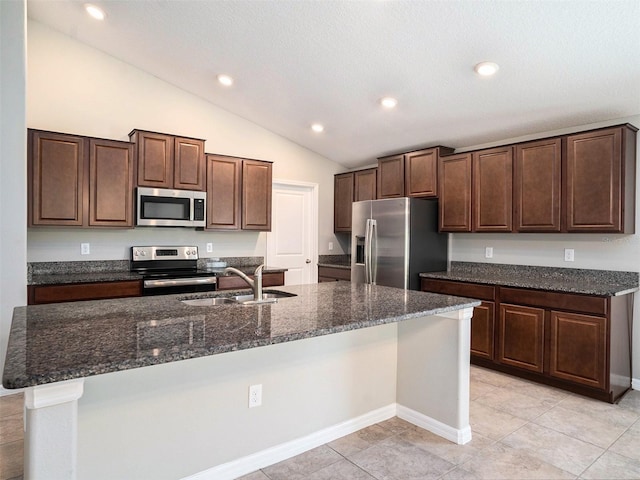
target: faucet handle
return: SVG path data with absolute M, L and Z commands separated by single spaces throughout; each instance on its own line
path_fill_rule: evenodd
M 263 270 L 265 266 L 264 264 L 260 264 L 256 269 L 254 273 L 254 276 L 262 276 Z

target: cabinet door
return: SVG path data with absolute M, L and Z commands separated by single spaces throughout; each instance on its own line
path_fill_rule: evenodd
M 561 210 L 560 188 L 561 180 L 561 139 L 557 138 L 517 145 L 514 164 L 514 214 L 515 230 L 519 232 L 560 232 L 561 228 L 560 218 Z
M 86 220 L 88 200 L 86 196 L 85 175 L 87 168 L 87 140 L 83 137 L 49 132 L 29 131 L 29 160 L 28 164 L 30 193 L 29 198 L 29 226 L 54 225 L 82 226 Z
M 139 131 L 134 131 L 131 135 L 131 140 L 136 143 L 138 168 L 137 177 L 137 185 L 140 186 L 158 188 L 173 188 L 174 180 L 174 137 L 158 133 Z
M 512 228 L 512 180 L 513 176 L 512 157 L 512 147 L 505 147 L 473 152 L 473 218 L 474 232 L 510 232 Z
M 472 228 L 471 218 L 472 166 L 472 159 L 471 154 L 460 154 L 440 159 L 439 178 L 439 230 L 443 232 L 471 232 Z
M 500 303 L 499 327 L 497 359 L 500 363 L 540 373 L 544 371 L 544 361 L 543 357 L 544 345 L 544 309 L 528 307 Z
M 405 186 L 406 196 L 413 197 L 438 197 L 438 178 L 437 174 L 438 156 L 438 150 L 434 148 L 416 152 L 412 152 L 405 155 Z
M 494 302 L 483 302 L 480 306 L 474 308 L 473 315 L 471 322 L 471 355 L 478 357 L 490 359 L 494 359 L 494 318 L 495 306 Z
M 373 200 L 377 198 L 377 168 L 369 169 L 353 172 L 355 189 L 353 200 L 358 201 Z
M 238 230 L 241 224 L 240 220 L 241 210 L 240 206 L 241 196 L 242 160 L 237 158 L 217 155 L 207 155 L 207 229 Z
M 404 154 L 378 159 L 378 176 L 377 180 L 378 184 L 378 198 L 393 198 L 405 196 L 405 186 L 404 182 L 405 178 L 404 169 Z
M 248 230 L 271 231 L 271 226 L 272 179 L 272 164 L 268 162 L 253 160 L 243 160 L 242 173 L 242 229 Z
M 567 137 L 566 180 L 566 205 L 567 231 L 572 232 L 623 232 L 622 173 L 622 128 L 612 128 Z
M 182 189 L 204 191 L 206 187 L 205 183 L 206 179 L 204 149 L 204 141 L 195 139 L 176 137 L 174 140 L 174 179 L 173 184 L 175 189 Z
M 334 176 L 334 232 L 350 232 L 352 223 L 352 204 L 354 196 L 354 173 L 339 174 Z
M 607 318 L 557 311 L 551 311 L 550 336 L 550 376 L 601 389 L 606 388 L 606 360 L 608 356 L 607 347 Z
M 89 226 L 133 227 L 133 197 L 134 148 L 132 143 L 98 139 L 90 139 L 89 158 Z

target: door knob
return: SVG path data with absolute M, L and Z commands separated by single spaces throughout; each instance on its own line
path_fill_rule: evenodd
M 306 259 L 306 263 L 308 264 L 312 262 L 311 261 L 310 259 Z

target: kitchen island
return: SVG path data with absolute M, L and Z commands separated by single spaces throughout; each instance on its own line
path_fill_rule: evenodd
M 205 295 L 176 295 L 19 307 L 14 313 L 3 380 L 5 388 L 27 388 L 25 478 L 105 478 L 233 478 L 395 415 L 461 443 L 471 440 L 468 416 L 469 321 L 475 300 L 442 295 L 340 282 L 277 288 L 294 295 L 272 304 L 200 306 L 185 305 L 181 300 Z M 260 408 L 247 409 L 248 385 L 263 385 L 264 402 Z

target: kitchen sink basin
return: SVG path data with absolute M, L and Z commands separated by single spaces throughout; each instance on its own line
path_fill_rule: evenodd
M 225 297 L 214 297 L 210 298 L 201 298 L 182 300 L 182 302 L 188 305 L 197 306 L 206 306 L 223 305 L 236 304 L 237 302 L 233 298 Z
M 263 296 L 262 300 L 256 301 L 253 294 L 251 293 L 229 297 L 211 297 L 187 299 L 180 300 L 182 303 L 193 306 L 205 306 L 228 305 L 251 305 L 267 303 L 276 303 L 281 298 L 294 297 L 298 295 L 285 292 L 277 291 L 269 291 L 263 292 Z

